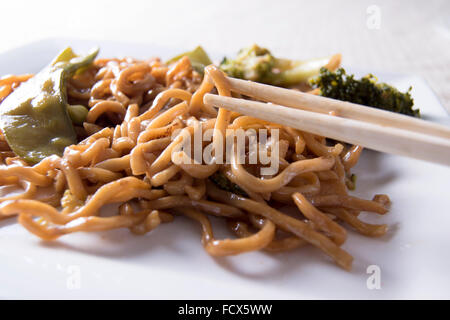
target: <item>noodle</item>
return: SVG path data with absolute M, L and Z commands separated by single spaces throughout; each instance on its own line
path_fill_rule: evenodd
M 364 211 L 386 214 L 390 202 L 388 196 L 378 195 L 371 201 L 348 195 L 350 169 L 356 165 L 363 149 L 359 146 L 346 147 L 340 143 L 327 145 L 327 139 L 302 131 L 205 105 L 203 95 L 215 90 L 222 96 L 233 96 L 226 77 L 213 64 L 205 68 L 203 76 L 194 70 L 188 58 L 184 57 L 168 66 L 155 58 L 147 60 L 121 59 L 97 59 L 92 66 L 68 79 L 67 90 L 69 103 L 82 105 L 89 109 L 85 122 L 75 127 L 80 142 L 66 148 L 62 156 L 52 155 L 35 165 L 29 165 L 11 151 L 4 136 L 0 133 L 0 219 L 18 215 L 18 222 L 32 233 L 45 240 L 52 240 L 73 232 L 93 232 L 127 227 L 132 233 L 142 235 L 182 215 L 198 221 L 202 230 L 202 244 L 211 256 L 225 256 L 263 249 L 272 252 L 291 250 L 310 244 L 320 249 L 344 269 L 350 269 L 353 257 L 340 247 L 348 236 L 341 223 L 345 223 L 364 235 L 374 237 L 384 235 L 387 225 L 370 225 L 358 219 L 358 213 Z M 219 162 L 225 150 L 224 138 L 240 129 L 256 131 L 266 129 L 270 137 L 260 149 L 275 155 L 274 129 L 279 131 L 279 154 L 275 159 L 280 168 L 271 175 L 263 176 L 258 171 L 267 165 L 262 163 L 258 151 L 251 151 L 250 137 L 245 138 L 244 159 L 256 158 L 258 163 L 248 164 L 240 163 L 235 139 L 231 148 L 230 163 Z M 179 149 L 187 139 L 193 142 L 199 129 L 212 131 L 211 162 L 201 161 Z M 11 92 L 33 75 L 3 77 L 0 81 L 0 101 L 4 100 Z M 220 217 L 238 238 L 215 239 L 208 215 Z M 105 217 L 101 215 L 102 206 L 117 202 L 119 206 L 116 215 Z M 233 186 L 233 193 L 212 181 L 216 175 Z M 277 208 L 283 206 L 296 208 L 298 214 L 293 218 Z M 207 144 L 202 142 L 201 151 L 207 151 Z M 340 60 L 330 62 L 335 68 Z

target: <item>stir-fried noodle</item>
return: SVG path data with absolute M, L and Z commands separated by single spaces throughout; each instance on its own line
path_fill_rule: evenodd
M 350 170 L 357 162 L 363 148 L 329 141 L 325 138 L 305 132 L 205 105 L 202 97 L 212 91 L 225 96 L 233 95 L 222 72 L 213 65 L 206 67 L 203 76 L 192 69 L 189 59 L 184 58 L 169 66 L 157 59 L 143 60 L 127 59 L 99 59 L 90 67 L 68 80 L 67 89 L 70 104 L 80 104 L 89 108 L 86 122 L 75 127 L 79 143 L 66 148 L 62 157 L 55 155 L 48 157 L 32 166 L 11 151 L 4 136 L 0 135 L 0 217 L 4 218 L 17 215 L 19 223 L 42 239 L 53 240 L 63 235 L 80 231 L 86 232 L 125 228 L 136 234 L 144 234 L 182 215 L 198 221 L 202 231 L 202 242 L 205 249 L 212 256 L 234 255 L 255 250 L 276 252 L 295 249 L 310 244 L 320 249 L 344 269 L 350 269 L 353 257 L 340 247 L 346 240 L 348 232 L 342 227 L 344 223 L 364 235 L 374 237 L 384 235 L 387 225 L 373 225 L 361 221 L 357 216 L 363 211 L 385 214 L 389 203 L 387 196 L 378 195 L 369 201 L 349 195 L 348 191 L 353 185 Z M 259 162 L 254 164 L 238 163 L 234 147 L 229 163 L 174 162 L 174 155 L 183 138 L 194 136 L 195 126 L 204 130 L 213 129 L 212 144 L 213 154 L 223 147 L 218 140 L 232 130 L 245 129 L 267 129 L 269 142 L 266 147 L 270 150 L 271 131 L 277 130 L 279 137 L 278 171 L 270 176 L 261 176 L 260 169 L 265 166 Z M 220 240 L 215 237 L 208 215 L 220 216 L 237 238 Z M 1 101 L 31 75 L 5 77 L 0 80 Z M 119 203 L 116 215 L 100 216 L 100 208 L 109 203 Z M 297 208 L 296 215 L 288 215 L 283 207 Z M 243 156 L 249 157 L 249 143 L 247 139 Z M 225 181 L 231 188 L 224 188 L 217 180 Z

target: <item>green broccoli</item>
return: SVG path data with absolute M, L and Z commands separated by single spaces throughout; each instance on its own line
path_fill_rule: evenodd
M 220 65 L 221 70 L 233 77 L 238 78 L 261 82 L 261 79 L 265 79 L 274 67 L 275 59 L 267 49 L 261 48 L 256 45 L 246 48 L 240 50 L 235 60 L 225 57 L 222 61 Z
M 411 87 L 404 93 L 385 83 L 377 83 L 377 78 L 370 74 L 358 80 L 354 79 L 354 75 L 348 75 L 342 67 L 335 72 L 332 72 L 324 68 L 322 68 L 318 77 L 310 81 L 310 84 L 320 89 L 320 95 L 331 98 L 355 103 L 382 109 L 399 113 L 411 116 L 420 117 L 419 109 L 413 109 L 413 100 L 410 93 Z
M 248 197 L 247 193 L 243 190 L 236 184 L 232 182 L 227 178 L 225 174 L 219 171 L 217 171 L 212 175 L 208 178 L 221 189 L 227 191 L 243 196 Z
M 289 86 L 298 84 L 306 81 L 319 73 L 320 68 L 329 64 L 332 57 L 335 57 L 338 65 L 340 60 L 340 55 L 322 58 L 300 61 L 278 58 L 274 57 L 268 49 L 262 48 L 255 44 L 247 48 L 241 49 L 235 59 L 225 57 L 222 61 L 220 65 L 221 70 L 233 77 L 280 86 Z

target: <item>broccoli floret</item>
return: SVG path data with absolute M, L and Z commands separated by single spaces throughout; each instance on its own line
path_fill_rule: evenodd
M 354 75 L 348 75 L 342 67 L 335 72 L 322 68 L 318 77 L 309 81 L 313 86 L 320 89 L 320 95 L 331 98 L 355 103 L 382 109 L 399 113 L 411 116 L 420 117 L 419 109 L 413 109 L 413 100 L 410 93 L 411 87 L 404 93 L 385 83 L 377 83 L 377 78 L 370 74 L 358 80 L 354 79 Z
M 278 58 L 274 57 L 268 49 L 262 48 L 255 44 L 247 48 L 241 49 L 235 59 L 225 57 L 220 64 L 220 69 L 232 77 L 281 86 L 286 86 L 295 85 L 306 81 L 313 76 L 317 75 L 321 67 L 326 66 L 330 63 L 332 57 L 338 58 L 333 61 L 338 65 L 340 61 L 340 55 L 329 57 L 302 61 L 298 61 Z
M 241 49 L 235 59 L 224 58 L 220 65 L 220 68 L 229 75 L 233 77 L 256 81 L 267 78 L 274 66 L 275 59 L 267 49 L 261 48 L 256 45 L 254 45 L 247 48 Z
M 248 197 L 248 196 L 245 191 L 241 189 L 238 185 L 230 181 L 222 172 L 218 171 L 209 177 L 209 178 L 212 182 L 216 184 L 220 189 L 227 191 L 246 197 Z

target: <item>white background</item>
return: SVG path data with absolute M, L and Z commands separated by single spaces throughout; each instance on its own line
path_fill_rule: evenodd
M 254 0 L 150 1 L 125 0 L 119 1 L 104 0 L 52 1 L 14 1 L 3 1 L 0 23 L 1 37 L 0 52 L 29 42 L 51 37 L 65 37 L 89 39 L 103 39 L 155 44 L 162 46 L 174 46 L 184 50 L 201 44 L 210 51 L 229 54 L 235 53 L 239 48 L 254 43 L 269 47 L 276 55 L 298 58 L 326 55 L 340 51 L 344 56 L 344 64 L 367 70 L 408 73 L 423 76 L 437 94 L 444 106 L 450 111 L 450 1 L 441 0 L 431 1 L 384 1 L 380 0 L 360 1 L 282 1 Z M 367 10 L 372 5 L 378 6 L 380 14 L 379 29 L 368 29 L 367 22 L 371 15 Z

